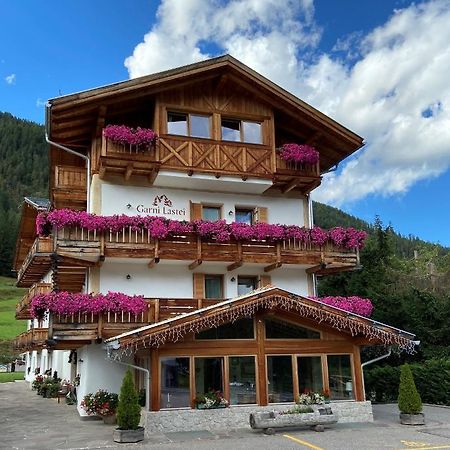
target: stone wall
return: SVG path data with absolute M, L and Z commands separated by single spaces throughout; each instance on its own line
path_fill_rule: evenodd
M 273 405 L 265 407 L 251 406 L 236 406 L 223 409 L 200 410 L 190 409 L 167 410 L 156 412 L 147 412 L 146 429 L 147 433 L 182 431 L 216 430 L 246 428 L 250 428 L 249 421 L 249 414 L 252 412 L 266 410 L 270 411 L 275 410 L 280 411 L 288 409 L 291 405 L 286 404 L 282 405 Z M 368 400 L 364 402 L 331 402 L 332 412 L 338 415 L 338 420 L 340 423 L 363 422 L 373 422 L 372 405 Z

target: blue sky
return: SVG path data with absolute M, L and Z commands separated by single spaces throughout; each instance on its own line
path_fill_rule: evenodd
M 0 11 L 0 110 L 28 119 L 43 123 L 46 99 L 189 63 L 228 52 L 366 138 L 366 148 L 343 164 L 337 172 L 326 178 L 316 198 L 372 222 L 376 214 L 403 234 L 413 234 L 428 240 L 450 246 L 450 235 L 447 224 L 450 219 L 447 196 L 450 186 L 450 126 L 449 114 L 450 88 L 447 80 L 450 69 L 448 46 L 450 39 L 450 2 L 446 0 L 413 3 L 406 0 L 380 0 L 370 3 L 354 0 L 211 0 L 117 1 L 111 0 L 31 1 L 3 0 Z

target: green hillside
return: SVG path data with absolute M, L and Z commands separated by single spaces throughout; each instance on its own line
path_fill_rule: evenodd
M 12 339 L 26 329 L 26 321 L 22 320 L 15 320 L 15 306 L 27 290 L 15 287 L 15 278 L 0 277 L 0 341 Z

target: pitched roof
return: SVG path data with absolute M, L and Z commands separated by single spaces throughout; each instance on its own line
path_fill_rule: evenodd
M 50 207 L 50 203 L 49 199 L 42 198 L 38 197 L 24 197 L 24 202 L 28 204 L 38 210 L 48 210 Z
M 295 312 L 300 316 L 329 326 L 340 331 L 344 330 L 354 336 L 361 336 L 371 341 L 375 344 L 394 345 L 408 352 L 413 352 L 415 346 L 413 334 L 347 311 L 326 304 L 303 296 L 297 295 L 273 286 L 269 286 L 254 291 L 250 293 L 203 308 L 121 334 L 106 340 L 107 343 L 115 341 L 119 342 L 122 351 L 136 350 L 139 346 L 158 347 L 168 342 L 174 342 L 180 340 L 189 332 L 197 332 L 216 327 L 228 322 L 233 322 L 239 318 L 253 316 L 259 309 L 280 309 Z

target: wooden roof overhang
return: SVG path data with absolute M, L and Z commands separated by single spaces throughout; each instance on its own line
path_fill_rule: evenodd
M 123 354 L 134 353 L 139 349 L 144 347 L 160 347 L 167 343 L 181 341 L 189 333 L 196 333 L 203 330 L 213 328 L 246 317 L 253 317 L 256 312 L 279 309 L 296 314 L 300 317 L 323 325 L 358 338 L 358 345 L 377 345 L 377 344 L 398 346 L 402 350 L 412 353 L 415 346 L 413 334 L 340 309 L 312 299 L 294 294 L 279 288 L 270 286 L 262 288 L 251 293 L 188 313 L 184 314 L 107 339 L 105 343 L 119 342 L 120 350 Z
M 13 270 L 18 271 L 26 257 L 36 237 L 36 218 L 39 213 L 40 212 L 48 210 L 50 204 L 48 200 L 44 199 L 29 197 L 25 197 L 23 203 L 22 203 L 18 237 L 16 243 L 15 253 L 13 263 Z
M 49 100 L 50 112 L 47 120 L 51 140 L 67 145 L 81 148 L 89 145 L 94 132 L 98 131 L 98 124 L 104 122 L 106 115 L 110 118 L 120 114 L 127 110 L 131 111 L 146 107 L 157 93 L 189 84 L 198 83 L 208 79 L 216 79 L 219 86 L 230 82 L 251 93 L 274 109 L 277 125 L 303 141 L 316 145 L 321 155 L 320 172 L 325 172 L 364 145 L 363 139 L 348 129 L 229 55 L 226 55 L 197 63 L 77 93 L 56 98 Z

